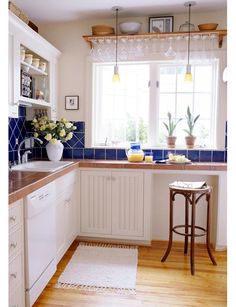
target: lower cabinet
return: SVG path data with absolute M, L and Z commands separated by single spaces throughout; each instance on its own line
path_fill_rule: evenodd
M 77 197 L 77 171 L 73 171 L 55 181 L 56 197 L 56 233 L 57 259 L 57 263 L 58 263 L 71 244 L 77 236 Z
M 9 307 L 25 307 L 25 287 L 24 264 L 24 243 L 23 208 L 23 200 L 19 200 L 14 203 L 10 205 L 9 212 Z
M 79 236 L 85 236 L 98 237 L 120 239 L 149 240 L 149 234 L 146 233 L 144 225 L 148 217 L 148 213 L 144 207 L 144 176 L 143 172 L 137 171 L 128 171 L 86 170 L 80 170 L 80 219 Z

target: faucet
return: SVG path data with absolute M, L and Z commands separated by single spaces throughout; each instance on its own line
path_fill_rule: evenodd
M 23 144 L 28 140 L 30 141 L 30 145 L 31 143 L 31 141 L 35 140 L 39 142 L 41 144 L 43 144 L 43 141 L 38 138 L 31 136 L 33 137 L 26 138 L 23 140 L 21 142 L 18 147 L 18 164 L 21 164 L 21 161 L 20 151 Z M 26 162 L 27 158 L 27 154 L 29 153 L 29 151 L 25 153 L 24 158 L 25 159 L 21 159 L 24 160 L 22 163 Z

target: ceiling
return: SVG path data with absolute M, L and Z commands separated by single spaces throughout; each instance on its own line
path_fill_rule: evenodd
M 110 9 L 114 6 L 120 6 L 124 9 L 120 14 L 121 17 L 151 16 L 166 15 L 186 12 L 186 7 L 184 6 L 185 0 L 32 0 L 13 0 L 12 2 L 20 8 L 24 13 L 28 15 L 30 19 L 36 22 L 52 22 L 76 20 L 108 18 L 113 17 L 115 13 Z M 194 8 L 194 12 L 211 11 L 225 9 L 227 5 L 227 0 L 196 0 L 197 4 Z

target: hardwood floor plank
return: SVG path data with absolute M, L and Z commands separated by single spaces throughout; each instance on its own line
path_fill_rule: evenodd
M 139 252 L 136 291 L 136 295 L 121 295 L 108 293 L 104 294 L 95 292 L 70 289 L 62 289 L 54 288 L 57 280 L 79 244 L 76 240 L 71 246 L 58 265 L 58 269 L 34 305 L 34 307 L 72 307 L 76 306 L 93 307 L 134 307 L 151 307 L 186 306 L 223 307 L 227 305 L 227 251 L 213 252 L 217 264 L 215 267 L 209 259 L 205 245 L 196 244 L 195 267 L 196 271 L 194 276 L 191 276 L 189 255 L 184 255 L 183 250 L 183 243 L 179 242 L 174 242 L 170 255 L 164 263 L 160 261 L 166 249 L 167 242 L 159 241 L 154 241 L 150 247 L 142 246 L 138 248 Z

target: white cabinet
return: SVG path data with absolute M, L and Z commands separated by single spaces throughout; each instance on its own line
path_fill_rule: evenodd
M 24 271 L 24 242 L 23 236 L 24 238 L 23 229 L 23 200 L 19 200 L 14 203 L 10 205 L 9 212 L 9 306 L 14 307 L 16 306 L 21 307 L 25 306 L 25 294 Z
M 149 213 L 149 207 L 144 208 L 144 174 L 139 171 L 118 171 L 96 170 L 80 170 L 80 224 L 79 235 L 86 236 L 120 239 L 149 240 L 149 234 L 143 224 L 148 221 Z
M 76 185 L 77 183 L 77 171 L 73 171 L 59 178 L 55 181 L 56 195 L 55 199 L 56 203 L 56 234 L 57 264 L 77 236 L 77 192 L 78 190 Z
M 58 50 L 37 33 L 29 27 L 9 10 L 9 53 L 10 57 L 9 62 L 9 68 L 10 72 L 9 77 L 10 92 L 9 99 L 9 113 L 13 116 L 12 106 L 15 106 L 20 104 L 33 106 L 31 108 L 27 108 L 27 116 L 30 120 L 34 115 L 34 111 L 32 110 L 34 107 L 38 109 L 40 107 L 46 109 L 50 118 L 56 119 L 56 109 L 57 73 L 57 60 L 60 54 Z M 32 55 L 34 62 L 30 63 L 24 55 L 24 53 Z M 45 63 L 47 69 L 45 69 L 40 65 L 37 68 L 36 59 L 39 59 L 39 63 L 41 64 Z M 22 49 L 24 52 L 22 55 Z

